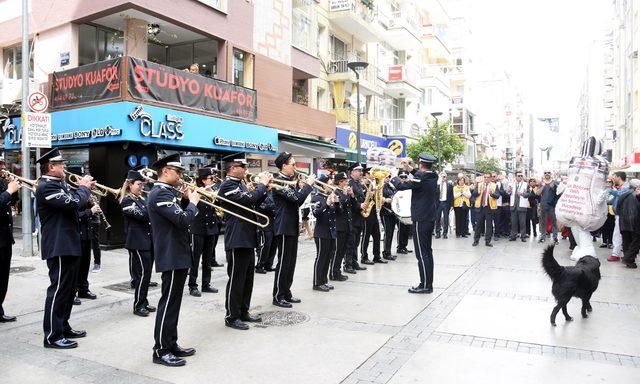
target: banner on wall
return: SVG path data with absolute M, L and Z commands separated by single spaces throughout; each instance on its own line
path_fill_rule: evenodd
M 117 98 L 121 97 L 120 82 L 120 72 L 121 58 L 108 60 L 86 65 L 60 72 L 54 72 L 52 76 L 52 89 L 51 106 L 54 108 L 105 100 Z
M 368 149 L 378 147 L 384 147 L 390 149 L 397 157 L 406 157 L 406 138 L 402 137 L 383 137 L 361 133 L 361 149 L 364 155 Z M 336 143 L 355 152 L 357 143 L 357 136 L 356 132 L 351 130 L 337 127 L 336 130 Z

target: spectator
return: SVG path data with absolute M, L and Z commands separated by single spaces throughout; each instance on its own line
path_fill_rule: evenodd
M 510 197 L 509 203 L 511 227 L 510 230 L 510 241 L 516 241 L 516 234 L 519 230 L 521 242 L 526 242 L 526 215 L 529 202 L 529 193 L 527 190 L 527 183 L 524 181 L 522 172 L 516 172 L 516 180 L 508 185 L 506 189 L 507 194 L 505 195 Z
M 468 231 L 468 213 L 471 206 L 470 199 L 471 195 L 471 191 L 469 187 L 466 183 L 466 179 L 464 176 L 458 177 L 456 185 L 453 188 L 453 193 L 454 199 L 453 204 L 455 217 L 456 237 L 461 237 L 466 238 Z
M 539 196 L 535 193 L 538 184 L 535 178 L 530 178 L 528 184 L 527 191 L 529 195 L 529 204 L 527 210 L 527 235 L 533 234 L 533 238 L 537 237 L 537 230 L 536 230 L 538 222 L 538 210 Z
M 536 194 L 540 196 L 540 237 L 539 242 L 542 244 L 549 235 L 547 228 L 547 218 L 550 218 L 554 244 L 558 245 L 557 225 L 555 211 L 555 206 L 557 202 L 557 189 L 558 187 L 556 181 L 551 178 L 551 171 L 547 170 L 544 174 L 541 184 L 536 190 Z
M 618 204 L 618 220 L 622 238 L 622 248 L 624 251 L 624 262 L 627 268 L 636 269 L 637 265 L 635 261 L 637 255 L 640 248 L 640 180 L 634 179 L 629 182 L 629 188 L 619 197 Z
M 200 71 L 199 66 L 197 63 L 194 63 L 190 65 L 189 70 L 190 73 L 199 74 Z
M 600 230 L 602 234 L 602 243 L 600 248 L 613 248 L 613 233 L 615 226 L 615 215 L 612 204 L 615 199 L 618 191 L 613 188 L 613 181 L 608 177 L 605 183 L 607 194 L 607 218 Z
M 619 196 L 620 196 L 629 189 L 629 183 L 625 180 L 627 179 L 625 171 L 615 171 L 612 177 L 613 183 L 618 192 L 612 191 L 612 192 L 616 197 L 613 199 L 612 204 L 616 217 L 615 218 L 615 225 L 612 238 L 613 246 L 612 255 L 607 260 L 611 262 L 616 262 L 621 260 L 620 256 L 622 249 L 622 238 L 619 223 L 619 215 L 617 207 Z

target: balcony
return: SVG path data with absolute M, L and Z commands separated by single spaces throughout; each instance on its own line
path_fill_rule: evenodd
M 427 65 L 421 67 L 421 86 L 425 88 L 428 87 L 435 87 L 441 90 L 445 95 L 449 95 L 451 91 L 450 81 L 448 76 L 444 69 L 441 65 L 435 64 Z
M 329 0 L 329 18 L 330 22 L 351 35 L 357 36 L 359 40 L 366 43 L 379 41 L 379 32 L 377 16 L 377 12 L 371 1 L 367 0 Z
M 419 21 L 414 18 L 416 14 L 412 14 L 407 11 L 395 11 L 388 16 L 381 13 L 379 15 L 380 23 L 386 28 L 382 36 L 384 41 L 397 50 L 409 50 L 415 47 L 421 47 L 421 27 Z
M 376 66 L 370 64 L 366 69 L 360 72 L 360 78 L 361 92 L 365 95 L 370 95 L 372 94 L 381 95 L 383 91 L 385 77 L 380 72 Z M 348 68 L 347 64 L 351 61 L 362 61 L 355 57 L 354 57 L 350 59 L 333 58 L 330 62 L 328 70 L 328 81 L 348 81 L 354 83 L 356 82 L 355 74 Z
M 410 66 L 402 65 L 393 65 L 388 67 L 387 76 L 387 86 L 385 93 L 395 98 L 419 98 L 422 94 L 422 90 L 418 88 L 419 84 L 419 71 Z
M 355 108 L 337 108 L 330 111 L 336 118 L 336 125 L 340 127 L 347 128 L 356 131 L 357 129 L 357 116 Z M 361 128 L 361 132 L 377 136 L 381 136 L 381 126 L 379 120 L 371 120 L 361 115 L 360 122 Z
M 381 122 L 382 132 L 384 135 L 391 136 L 402 136 L 410 138 L 417 139 L 425 133 L 426 128 L 422 126 L 416 122 L 404 119 L 383 119 Z
M 451 62 L 451 53 L 446 35 L 445 28 L 438 26 L 430 25 L 422 28 L 423 42 L 423 47 L 429 50 L 430 59 L 439 59 L 447 62 Z

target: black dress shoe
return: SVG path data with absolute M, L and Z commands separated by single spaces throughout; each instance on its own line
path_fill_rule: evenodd
M 246 314 L 241 316 L 240 319 L 240 320 L 244 322 L 255 323 L 260 323 L 263 321 L 262 320 L 261 316 L 257 315 L 255 315 L 255 316 L 248 313 Z
M 176 347 L 170 351 L 177 357 L 186 357 L 194 355 L 197 351 L 193 348 L 182 348 L 178 345 L 176 345 Z
M 360 263 L 368 265 L 372 265 L 375 263 L 368 259 L 364 259 L 360 261 L 362 262 Z
M 440 234 L 436 234 L 435 237 L 436 239 L 440 239 L 441 238 Z
M 239 319 L 235 319 L 233 320 L 229 319 L 225 319 L 225 325 L 228 327 L 239 330 L 249 330 L 250 327 L 245 323 Z
M 77 296 L 74 298 L 73 305 L 81 305 L 82 303 L 80 299 Z
M 97 295 L 93 294 L 92 292 L 87 290 L 87 291 L 82 292 L 78 292 L 77 298 L 87 299 L 93 300 L 97 299 Z
M 493 247 L 494 246 L 490 243 L 485 243 L 485 246 L 489 247 Z
M 18 319 L 14 316 L 1 315 L 0 318 L 0 323 L 10 322 L 14 322 Z
M 144 307 L 147 311 L 152 312 L 156 312 L 156 307 L 150 305 L 147 305 Z
M 408 250 L 404 249 L 397 249 L 396 253 L 401 254 L 407 254 L 408 252 Z
M 172 367 L 184 366 L 186 364 L 186 360 L 176 356 L 171 353 L 166 354 L 159 357 L 154 354 L 153 357 L 153 361 L 154 363 Z
M 76 330 L 70 329 L 72 330 L 64 331 L 63 333 L 63 337 L 69 339 L 86 337 L 87 333 L 83 330 Z
M 598 247 L 601 248 L 606 248 L 609 246 L 606 244 L 602 244 Z
M 355 270 L 366 270 L 367 268 L 356 264 L 353 268 Z
M 387 261 L 380 258 L 375 258 L 373 259 L 374 263 L 385 264 L 389 263 Z
M 202 292 L 211 293 L 217 293 L 220 291 L 217 288 L 209 286 L 205 286 L 202 288 Z
M 133 314 L 142 317 L 148 317 L 150 313 L 146 308 L 142 307 L 141 308 L 137 308 L 133 310 Z
M 331 290 L 325 285 L 314 285 L 313 288 L 313 290 L 324 292 L 327 292 Z
M 348 278 L 349 277 L 341 274 L 339 275 L 328 278 L 331 280 L 334 281 L 346 281 Z
M 448 235 L 444 234 L 446 235 L 443 235 L 443 239 L 448 239 Z
M 625 263 L 626 268 L 633 269 L 637 269 L 638 267 L 636 263 L 635 262 L 631 262 L 629 263 Z
M 265 267 L 265 270 L 268 272 L 274 272 L 275 270 L 275 268 L 271 267 Z
M 150 281 L 149 283 L 149 287 L 157 287 L 158 285 L 158 283 L 153 281 Z
M 422 288 L 418 286 L 419 287 L 412 287 L 408 289 L 409 294 L 410 293 L 419 294 L 429 294 L 433 292 L 433 289 L 431 288 Z
M 210 265 L 213 267 L 222 267 L 225 265 L 220 263 L 217 262 L 217 261 L 213 261 L 215 262 Z
M 264 268 L 260 267 L 255 269 L 255 273 L 262 274 L 266 274 L 267 272 Z
M 344 272 L 347 273 L 352 274 L 356 274 L 356 272 L 353 268 L 349 267 L 348 268 L 344 268 Z
M 527 239 L 526 238 L 522 238 L 521 241 L 522 242 L 527 242 Z
M 63 349 L 68 349 L 75 348 L 79 345 L 76 341 L 65 339 L 67 338 L 63 338 L 51 343 L 44 342 L 44 348 Z
M 479 243 L 479 241 L 474 241 L 472 244 L 472 246 L 477 246 Z
M 272 304 L 273 302 L 273 305 L 284 308 L 292 308 L 292 304 L 287 301 L 283 299 L 279 300 L 273 299 Z
M 515 237 L 511 237 L 510 236 L 509 241 L 516 241 L 516 238 Z
M 293 297 L 289 297 L 291 298 L 287 298 L 286 301 L 290 303 L 295 304 L 301 303 L 301 299 Z
M 329 284 L 324 284 L 324 286 L 331 290 L 335 289 L 333 288 L 335 287 Z
M 393 261 L 394 261 L 398 258 L 395 256 L 389 255 L 385 255 L 384 257 L 383 255 L 383 259 Z
M 193 288 L 189 290 L 189 294 L 192 296 L 197 297 L 201 297 L 201 293 L 197 288 Z

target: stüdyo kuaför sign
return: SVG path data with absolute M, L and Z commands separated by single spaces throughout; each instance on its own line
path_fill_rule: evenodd
M 51 106 L 55 108 L 117 98 L 121 97 L 120 82 L 120 72 L 121 58 L 108 60 L 86 65 L 60 72 L 54 72 L 52 80 Z

